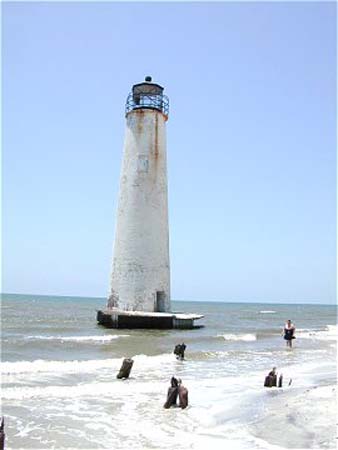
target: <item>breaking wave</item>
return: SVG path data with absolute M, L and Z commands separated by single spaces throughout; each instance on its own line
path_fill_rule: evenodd
M 31 340 L 53 340 L 63 342 L 71 341 L 78 342 L 91 342 L 89 341 L 98 342 L 108 342 L 117 339 L 125 337 L 129 337 L 131 335 L 110 335 L 88 336 L 48 336 L 38 335 L 36 336 L 27 336 L 26 339 Z
M 338 336 L 338 326 L 336 325 L 327 325 L 324 330 L 312 329 L 296 329 L 296 336 L 302 339 L 309 339 L 326 340 L 330 341 L 335 340 L 337 340 Z
M 56 374 L 65 373 L 71 373 L 88 372 L 111 367 L 117 367 L 121 359 L 104 359 L 102 360 L 73 360 L 69 361 L 59 360 L 61 361 L 53 360 L 42 360 L 10 362 L 5 362 L 1 364 L 1 370 L 2 374 L 36 373 L 44 372 Z
M 218 335 L 218 337 L 222 337 L 225 339 L 223 340 L 238 341 L 254 341 L 257 339 L 255 334 L 237 334 L 239 335 L 233 334 L 224 334 L 222 335 Z
M 261 314 L 272 314 L 276 313 L 276 311 L 272 310 L 262 310 L 258 312 Z
M 8 375 L 26 373 L 50 373 L 55 374 L 78 373 L 85 373 L 99 371 L 105 369 L 110 369 L 117 370 L 120 366 L 123 358 L 115 358 L 111 359 L 87 360 L 72 360 L 68 361 L 62 360 L 43 360 L 8 362 L 1 363 L 1 373 Z M 138 364 L 143 367 L 148 366 L 154 366 L 172 362 L 174 358 L 174 354 L 163 354 L 155 356 L 149 356 L 141 354 L 133 356 L 134 364 Z
M 31 387 L 17 387 L 5 389 L 1 398 L 8 400 L 21 400 L 41 397 L 42 398 L 68 398 L 85 397 L 111 397 L 112 396 L 117 397 L 122 394 L 128 395 L 135 394 L 133 395 L 140 394 L 137 392 L 140 386 L 133 386 L 132 383 L 103 382 L 82 384 L 75 386 L 59 386 L 55 385 L 39 387 L 41 386 Z M 145 391 L 154 391 L 155 383 L 148 383 L 150 384 L 143 387 Z

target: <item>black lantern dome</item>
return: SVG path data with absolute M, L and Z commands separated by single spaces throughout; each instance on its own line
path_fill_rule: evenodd
M 138 109 L 153 109 L 161 111 L 164 115 L 168 116 L 169 108 L 169 100 L 167 96 L 163 94 L 164 88 L 158 84 L 152 82 L 152 78 L 150 76 L 146 76 L 144 82 L 133 85 L 132 92 L 128 95 L 126 103 L 126 114 L 133 110 Z

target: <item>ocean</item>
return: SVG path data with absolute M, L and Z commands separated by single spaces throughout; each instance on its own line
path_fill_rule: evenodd
M 336 448 L 337 354 L 336 350 L 337 326 L 336 306 L 293 304 L 224 303 L 218 302 L 173 302 L 173 311 L 203 313 L 205 318 L 197 322 L 205 327 L 192 330 L 122 330 L 106 329 L 96 324 L 96 310 L 104 307 L 106 299 L 3 294 L 2 302 L 2 413 L 5 417 L 6 449 L 200 449 L 213 448 L 246 449 Z M 168 410 L 163 408 L 171 376 L 179 377 L 190 392 L 188 409 L 172 408 Z M 263 388 L 264 377 L 274 365 L 283 376 L 283 388 Z M 286 319 L 292 319 L 297 329 L 292 349 L 286 348 L 281 332 Z M 134 363 L 129 380 L 118 380 L 116 376 L 124 357 L 133 357 Z M 173 353 L 175 344 L 186 343 L 186 360 L 178 361 Z

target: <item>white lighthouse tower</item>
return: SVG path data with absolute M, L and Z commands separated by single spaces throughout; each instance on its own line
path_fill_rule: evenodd
M 134 85 L 126 103 L 126 125 L 116 225 L 110 292 L 106 311 L 98 311 L 97 321 L 105 326 L 119 328 L 191 328 L 194 320 L 203 316 L 175 314 L 171 312 L 168 209 L 167 181 L 166 134 L 166 122 L 168 118 L 169 100 L 163 93 L 163 88 L 159 84 L 153 83 L 151 77 L 146 77 L 144 82 Z
M 151 77 L 146 77 L 145 82 L 134 85 L 131 93 L 128 97 L 126 107 L 126 126 L 118 206 L 111 280 L 111 290 L 107 307 L 127 311 L 170 312 L 170 279 L 167 180 L 166 143 L 166 122 L 168 118 L 168 99 L 163 93 L 163 87 L 151 82 Z

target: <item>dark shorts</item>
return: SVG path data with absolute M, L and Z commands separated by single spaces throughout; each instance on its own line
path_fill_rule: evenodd
M 292 334 L 285 334 L 284 337 L 285 340 L 292 341 L 290 340 L 295 339 L 295 336 Z

